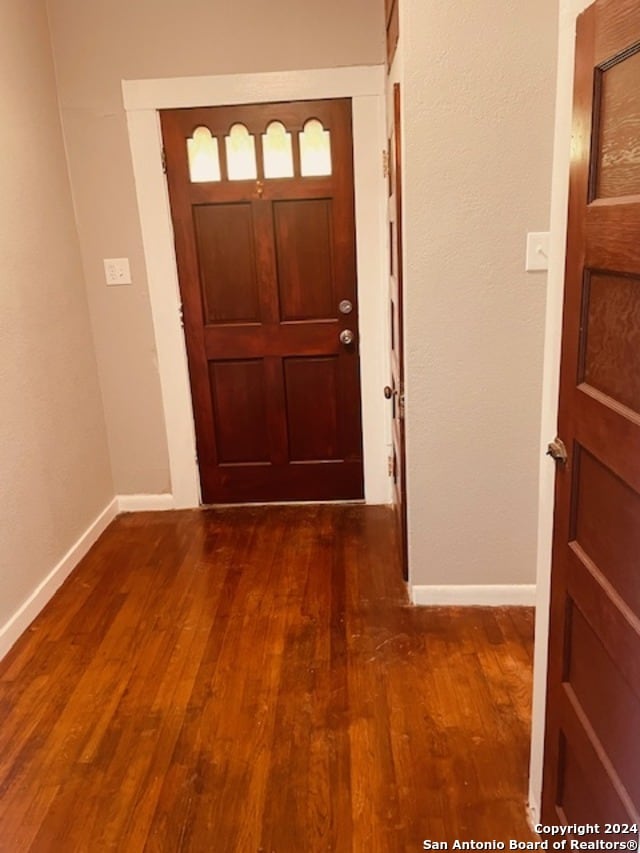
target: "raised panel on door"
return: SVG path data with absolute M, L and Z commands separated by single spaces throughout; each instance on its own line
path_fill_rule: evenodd
M 561 769 L 561 773 L 566 782 L 566 788 L 558 799 L 558 804 L 562 811 L 566 822 L 578 825 L 588 825 L 594 817 L 590 804 L 591 798 L 591 790 L 590 781 L 573 750 L 571 745 L 567 743 L 566 736 L 561 733 L 559 747 L 559 765 Z
M 362 499 L 363 477 L 353 172 L 350 101 L 342 99 L 163 111 L 161 117 L 178 265 L 203 500 L 207 502 Z M 354 334 L 351 343 L 340 340 L 347 328 Z M 351 305 L 349 315 L 339 312 L 340 301 Z
M 599 88 L 596 117 L 597 127 L 596 151 L 593 160 L 595 191 L 595 198 L 608 198 L 640 194 L 640 147 L 638 143 L 640 136 L 640 45 L 635 45 L 628 55 L 598 71 L 596 78 Z
M 620 735 L 625 732 L 640 732 L 640 700 L 627 680 L 603 645 L 595 630 L 577 606 L 573 606 L 568 622 L 567 653 L 567 684 L 572 692 L 577 706 L 589 721 L 595 735 L 616 768 L 621 781 L 631 797 L 637 801 L 640 796 L 640 738 L 625 738 Z M 593 689 L 594 680 L 599 686 L 598 690 Z
M 578 446 L 575 456 L 576 473 L 574 479 L 574 531 L 571 538 L 598 570 L 606 581 L 621 597 L 627 607 L 640 619 L 640 586 L 639 579 L 640 541 L 640 495 L 594 456 Z
M 273 209 L 280 306 L 280 316 L 283 321 L 333 318 L 337 317 L 337 302 L 334 284 L 332 237 L 332 212 L 330 199 L 303 199 L 274 202 Z
M 575 740 L 571 736 L 574 732 L 571 725 L 567 725 L 562 737 L 561 761 L 563 784 L 558 800 L 558 823 L 577 826 L 590 826 L 599 825 L 603 831 L 599 834 L 591 833 L 587 836 L 589 841 L 600 840 L 612 840 L 611 834 L 608 838 L 603 834 L 606 822 L 628 822 L 628 815 L 622 806 L 612 783 L 595 756 L 591 753 L 589 744 L 583 742 L 577 731 Z
M 339 367 L 337 356 L 322 357 L 288 358 L 284 360 L 284 370 L 289 450 L 289 457 L 293 462 L 316 460 L 334 460 L 342 457 L 344 443 L 340 437 L 338 404 L 339 400 Z M 319 398 L 330 402 L 320 407 L 316 404 Z
M 640 315 L 640 206 L 637 138 L 640 125 L 640 5 L 629 0 L 599 0 L 578 19 L 573 133 L 558 429 L 568 451 L 566 463 L 557 465 L 543 802 L 544 823 L 640 822 L 639 730 L 640 718 L 640 391 L 639 379 Z M 638 840 L 637 832 L 629 836 L 599 836 L 609 841 Z
M 585 277 L 584 336 L 581 376 L 582 381 L 640 414 L 640 277 L 629 276 L 588 270 Z
M 262 360 L 253 360 L 208 362 L 213 404 L 217 455 L 218 464 L 265 463 L 270 462 L 270 446 L 268 430 L 265 372 Z
M 213 205 L 196 205 L 193 209 L 194 225 L 205 321 L 206 325 L 224 322 L 259 322 L 260 311 L 253 230 L 254 226 L 251 205 L 246 203 Z

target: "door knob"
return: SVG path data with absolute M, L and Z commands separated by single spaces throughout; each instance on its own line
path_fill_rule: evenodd
M 343 314 L 348 314 L 352 312 L 353 306 L 350 300 L 345 299 L 340 302 L 338 307 L 340 312 Z
M 393 391 L 391 387 L 387 385 L 388 386 L 385 386 L 383 390 L 384 396 L 386 399 L 390 399 L 393 395 Z
M 566 447 L 560 438 L 556 437 L 548 446 L 546 455 L 551 456 L 557 463 L 566 464 L 568 460 L 568 453 Z
M 355 339 L 354 332 L 348 329 L 345 329 L 340 333 L 339 338 L 340 342 L 344 345 L 348 345 L 352 344 Z

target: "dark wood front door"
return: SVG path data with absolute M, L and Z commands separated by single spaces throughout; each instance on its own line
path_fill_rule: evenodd
M 640 806 L 640 4 L 635 0 L 599 0 L 579 18 L 578 27 L 559 418 L 559 434 L 568 451 L 568 462 L 557 464 L 543 810 L 544 823 L 599 824 L 602 839 L 637 841 Z M 607 824 L 619 824 L 629 832 L 607 834 Z M 582 838 L 592 842 L 599 834 Z
M 390 267 L 390 303 L 389 308 L 391 351 L 390 357 L 391 375 L 391 385 L 387 393 L 390 397 L 392 408 L 392 454 L 391 465 L 394 511 L 404 579 L 408 579 L 406 497 L 405 420 L 404 381 L 403 284 L 402 223 L 402 169 L 401 146 L 401 111 L 400 84 L 393 84 L 393 113 L 391 117 L 388 152 L 389 161 Z
M 354 214 L 353 160 L 350 99 L 163 111 L 161 115 L 195 422 L 203 502 L 357 499 L 363 497 L 363 480 Z

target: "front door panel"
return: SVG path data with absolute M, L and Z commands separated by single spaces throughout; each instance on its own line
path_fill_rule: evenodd
M 346 499 L 363 498 L 363 482 L 354 214 L 353 165 L 350 100 L 336 100 L 162 111 L 161 115 L 194 410 L 203 500 L 207 502 Z

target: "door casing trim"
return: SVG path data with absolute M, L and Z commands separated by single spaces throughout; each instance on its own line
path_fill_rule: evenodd
M 353 113 L 354 169 L 365 496 L 367 504 L 385 504 L 391 501 L 391 487 L 387 466 L 391 437 L 390 408 L 381 391 L 388 378 L 389 334 L 386 314 L 388 253 L 387 212 L 387 187 L 382 168 L 382 152 L 386 147 L 385 98 L 385 68 L 381 65 L 248 74 L 122 81 L 122 87 L 142 235 L 162 395 L 173 499 L 176 508 L 198 507 L 201 500 L 191 394 L 184 337 L 180 317 L 181 307 L 168 192 L 162 162 L 162 141 L 158 111 L 162 109 L 351 97 Z
M 547 444 L 556 434 L 557 428 L 568 209 L 569 175 L 570 170 L 576 19 L 592 0 L 560 0 L 558 23 L 558 55 L 550 220 L 551 237 L 546 305 L 539 469 L 535 637 L 533 677 L 532 718 L 528 803 L 533 823 L 540 822 L 547 688 L 547 663 L 549 631 L 551 566 L 555 496 L 555 465 L 546 454 Z

